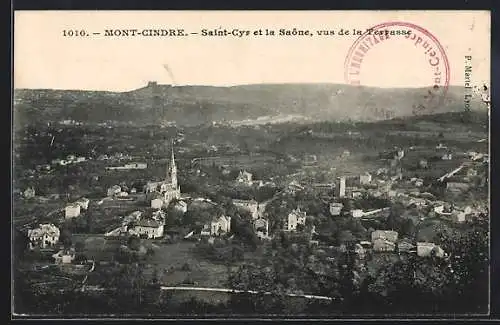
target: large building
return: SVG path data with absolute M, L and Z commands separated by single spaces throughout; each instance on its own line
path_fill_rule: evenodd
M 129 234 L 135 235 L 144 236 L 148 238 L 160 238 L 164 236 L 165 215 L 162 211 L 158 210 L 148 209 L 140 214 L 136 214 L 136 221 L 133 221 L 127 226 Z
M 208 236 L 218 236 L 226 234 L 230 232 L 231 228 L 231 217 L 222 215 L 221 216 L 214 218 L 209 224 L 205 224 L 201 232 L 201 235 Z
M 65 208 L 65 218 L 68 219 L 75 218 L 79 216 L 81 211 L 81 207 L 80 205 L 76 203 L 74 203 L 67 205 Z
M 249 212 L 250 213 L 253 220 L 257 219 L 258 217 L 259 209 L 259 205 L 257 201 L 253 200 L 249 200 L 233 199 L 233 204 L 237 207 Z
M 285 230 L 288 231 L 296 231 L 298 225 L 305 225 L 306 221 L 306 213 L 305 211 L 301 211 L 300 207 L 296 209 L 289 213 L 285 222 Z
M 177 173 L 177 168 L 176 166 L 173 146 L 172 144 L 172 148 L 170 164 L 168 164 L 166 173 L 166 177 L 164 181 L 156 182 L 148 182 L 145 189 L 146 193 L 152 193 L 157 192 L 161 194 L 164 202 L 164 206 L 168 206 L 172 200 L 176 199 L 180 199 L 181 194 L 180 187 L 178 184 Z
M 254 221 L 254 229 L 256 233 L 257 236 L 261 239 L 265 239 L 269 238 L 269 224 L 268 220 L 263 218 L 259 218 Z
M 60 230 L 55 225 L 51 224 L 40 224 L 38 228 L 28 230 L 29 246 L 30 249 L 34 249 L 36 247 L 45 248 L 56 245 L 58 241 L 60 236 Z
M 336 194 L 338 198 L 344 198 L 346 194 L 346 178 L 343 176 L 338 179 L 338 184 Z

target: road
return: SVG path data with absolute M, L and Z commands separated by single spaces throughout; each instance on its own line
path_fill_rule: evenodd
M 236 293 L 241 293 L 260 294 L 269 295 L 273 292 L 263 292 L 247 290 L 238 290 L 223 288 L 218 288 L 196 287 L 175 287 L 161 286 L 160 289 L 168 291 L 206 291 L 213 292 Z M 286 294 L 286 296 L 293 297 L 299 297 L 308 299 L 327 300 L 331 301 L 335 300 L 335 298 L 323 296 L 312 295 Z
M 223 288 L 192 287 L 179 287 L 175 286 L 171 287 L 167 286 L 161 286 L 159 290 L 168 291 L 202 291 L 209 292 L 232 293 L 248 293 L 258 295 L 269 295 L 274 294 L 271 292 L 265 292 L 246 290 L 238 290 Z M 285 294 L 286 296 L 291 297 L 296 297 L 308 299 L 324 300 L 331 301 L 338 300 L 342 300 L 342 298 L 335 298 L 324 296 L 311 295 L 299 294 Z M 97 286 L 86 286 L 84 283 L 81 289 L 83 291 L 105 291 L 109 290 L 113 291 L 117 289 L 113 289 L 105 288 Z

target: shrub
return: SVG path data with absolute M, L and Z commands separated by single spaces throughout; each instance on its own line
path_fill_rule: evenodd
M 182 267 L 181 268 L 182 271 L 191 271 L 191 267 L 188 263 L 184 263 Z

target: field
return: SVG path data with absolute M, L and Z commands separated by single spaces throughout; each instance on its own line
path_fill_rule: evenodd
M 171 286 L 175 286 L 185 284 L 202 287 L 219 287 L 223 288 L 227 286 L 228 270 L 225 265 L 216 264 L 196 257 L 192 251 L 196 243 L 184 241 L 172 244 L 163 244 L 156 241 L 146 240 L 142 240 L 143 245 L 148 248 L 153 248 L 154 254 L 146 259 L 146 265 L 144 272 L 146 276 L 152 276 L 156 269 L 161 284 Z M 120 245 L 126 244 L 126 240 L 105 238 L 101 235 L 74 234 L 72 237 L 73 243 L 79 242 L 84 244 L 84 249 L 83 253 L 89 258 L 93 259 L 97 262 L 108 262 L 113 260 Z M 98 267 L 106 267 L 102 265 Z
M 80 243 L 84 245 L 83 255 L 84 253 L 87 257 L 87 258 L 95 260 L 96 262 L 105 261 L 112 261 L 117 250 L 121 244 L 126 244 L 126 241 L 122 241 L 118 239 L 112 239 L 106 238 L 100 234 L 72 234 L 72 240 L 73 244 Z
M 148 270 L 152 271 L 154 267 L 164 271 L 160 279 L 162 284 L 172 286 L 179 285 L 183 283 L 201 287 L 227 287 L 228 270 L 226 266 L 213 263 L 209 261 L 203 260 L 195 256 L 192 250 L 196 244 L 190 242 L 180 242 L 178 243 L 165 245 L 161 244 L 154 254 L 148 261 L 151 266 Z M 189 267 L 183 267 L 186 263 Z

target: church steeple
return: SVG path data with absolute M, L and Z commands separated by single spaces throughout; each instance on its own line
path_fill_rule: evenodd
M 177 188 L 178 187 L 177 174 L 177 170 L 175 161 L 174 150 L 174 146 L 173 148 L 174 143 L 172 139 L 171 146 L 171 158 L 169 176 L 170 174 L 170 181 L 172 185 L 173 188 Z

